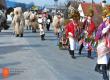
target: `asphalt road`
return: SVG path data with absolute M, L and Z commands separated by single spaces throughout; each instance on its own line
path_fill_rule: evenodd
M 53 33 L 53 31 L 46 32 L 46 39 L 47 40 L 43 41 L 40 40 L 39 31 L 36 32 L 38 33 L 33 33 L 29 30 L 30 31 L 25 30 L 24 37 L 20 38 L 21 37 L 15 37 L 15 36 L 12 29 L 9 30 L 0 32 L 0 37 L 0 80 L 102 80 L 102 75 L 94 71 L 95 63 L 96 65 L 96 60 L 95 53 L 93 53 L 94 59 L 90 59 L 85 56 L 87 55 L 85 51 L 83 51 L 83 55 L 80 56 L 76 53 L 78 52 L 76 49 L 75 53 L 76 59 L 72 59 L 67 50 L 59 50 L 58 46 L 57 45 L 57 41 L 56 37 Z M 5 67 L 10 69 L 10 75 L 8 78 L 4 79 L 2 75 L 2 69 L 5 68 Z

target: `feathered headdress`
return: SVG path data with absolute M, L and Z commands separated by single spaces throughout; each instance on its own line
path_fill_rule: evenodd
M 73 8 L 71 8 L 71 10 L 69 12 L 69 18 L 72 18 L 74 20 L 80 20 L 80 15 L 79 11 Z

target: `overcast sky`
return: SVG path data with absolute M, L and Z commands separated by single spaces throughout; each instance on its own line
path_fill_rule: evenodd
M 44 4 L 49 5 L 54 4 L 54 0 L 9 0 L 12 1 L 20 2 L 27 3 L 33 2 L 37 5 L 46 5 Z M 68 0 L 59 0 L 59 3 L 63 3 Z M 101 2 L 103 0 L 94 0 L 96 2 Z M 91 2 L 92 0 L 83 0 L 86 1 Z M 110 0 L 106 0 L 108 4 L 109 2 L 110 4 Z

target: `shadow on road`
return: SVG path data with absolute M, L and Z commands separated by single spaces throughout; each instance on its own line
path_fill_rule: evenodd
M 13 35 L 13 32 L 0 32 L 0 35 Z
M 0 64 L 0 68 L 3 68 L 15 65 L 22 64 L 19 62 L 16 62 L 12 63 Z
M 10 46 L 12 45 L 8 46 L 0 46 L 0 55 L 2 55 L 9 54 L 14 52 L 14 53 L 18 51 L 26 50 L 27 48 L 27 50 L 31 48 L 29 47 L 33 48 L 34 47 L 47 47 L 49 45 L 45 45 L 41 44 L 43 45 L 39 44 L 30 44 L 28 45 L 14 45 Z
M 50 39 L 46 38 L 46 40 L 52 41 L 56 41 L 58 39 Z
M 0 55 L 8 54 L 9 53 L 16 52 L 22 48 L 19 46 L 0 46 Z

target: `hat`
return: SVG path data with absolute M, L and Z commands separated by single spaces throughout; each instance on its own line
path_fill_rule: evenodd
M 87 16 L 93 17 L 94 15 L 94 10 L 92 9 L 91 8 L 88 12 Z

